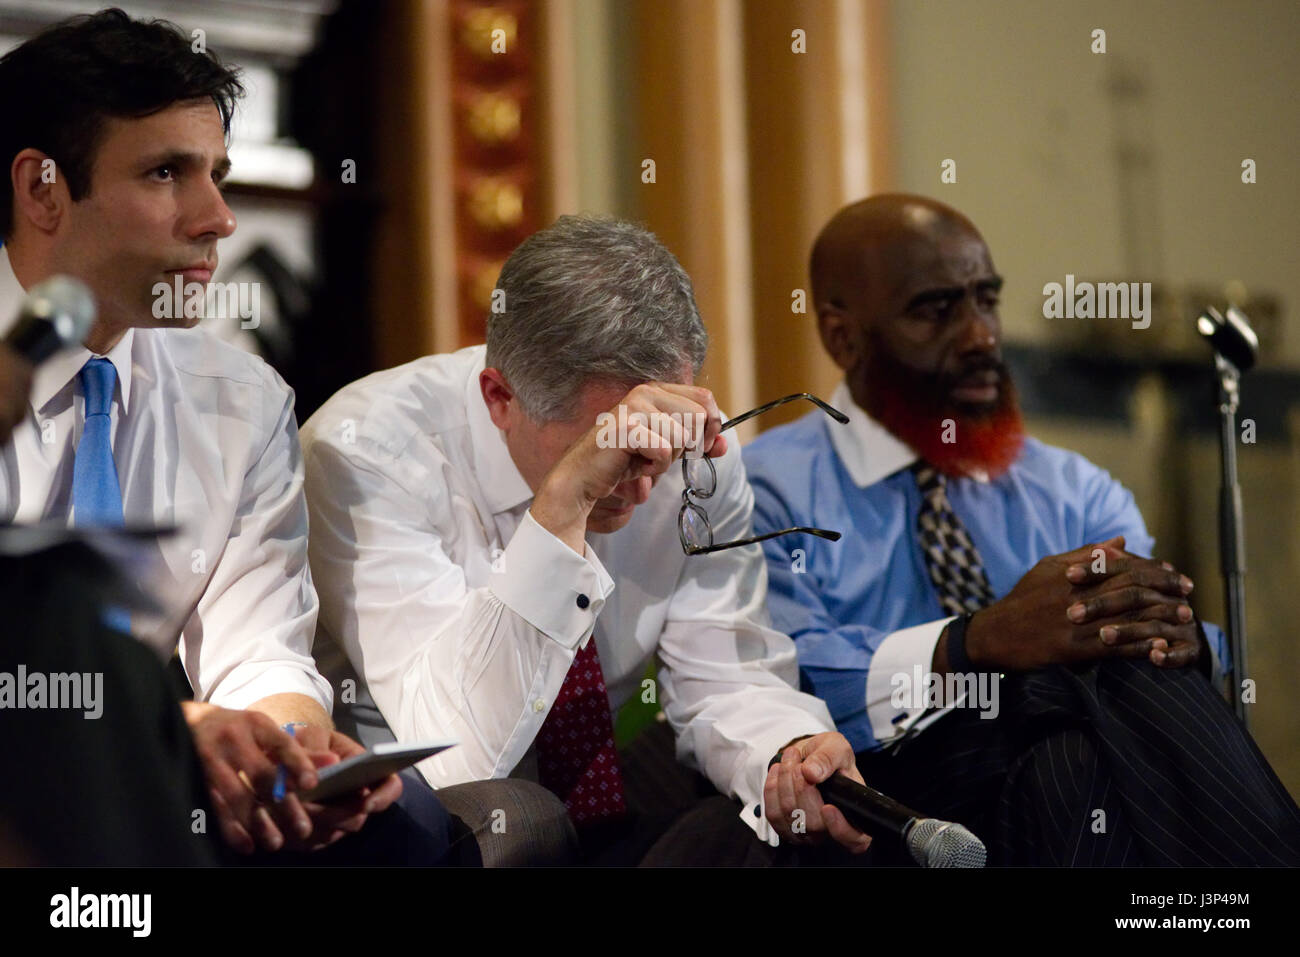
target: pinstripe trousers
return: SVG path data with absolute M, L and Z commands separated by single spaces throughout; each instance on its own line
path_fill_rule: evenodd
M 1300 866 L 1300 811 L 1236 716 L 1195 669 L 1161 670 L 1144 660 L 1113 659 L 1083 667 L 1058 667 L 1005 677 L 998 685 L 1000 711 L 995 719 L 982 718 L 978 710 L 958 708 L 898 747 L 858 754 L 858 767 L 868 783 L 927 815 L 961 822 L 987 843 L 991 864 L 1078 866 Z

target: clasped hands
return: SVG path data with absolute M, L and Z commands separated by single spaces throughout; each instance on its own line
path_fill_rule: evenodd
M 1127 553 L 1123 536 L 1040 560 L 1005 597 L 974 614 L 966 632 L 966 651 L 974 665 L 1011 671 L 1026 671 L 1058 664 L 1080 664 L 1111 657 L 1146 658 L 1159 668 L 1177 668 L 1196 663 L 1202 652 L 1202 635 L 1188 600 L 1195 583 L 1169 564 Z

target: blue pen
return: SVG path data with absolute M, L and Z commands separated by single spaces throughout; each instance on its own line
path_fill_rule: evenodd
M 287 772 L 285 765 L 281 763 L 277 767 L 275 781 L 273 787 L 273 801 L 277 803 L 281 802 L 284 798 L 286 794 Z M 283 726 L 282 730 L 286 731 L 291 737 L 295 737 L 295 728 L 298 722 L 292 722 Z

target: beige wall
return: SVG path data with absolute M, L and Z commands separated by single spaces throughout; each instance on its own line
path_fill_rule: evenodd
M 1067 3 L 1044 0 L 911 0 L 893 3 L 898 185 L 944 199 L 970 215 L 987 237 L 999 270 L 1008 278 L 1002 318 L 1009 338 L 1044 341 L 1057 332 L 1041 315 L 1043 283 L 1063 280 L 1066 273 L 1184 284 L 1242 280 L 1251 292 L 1279 294 L 1291 311 L 1300 299 L 1300 187 L 1300 73 L 1295 56 L 1300 33 L 1300 5 L 1290 0 L 1091 0 Z M 1124 200 L 1117 161 L 1117 124 L 1133 129 L 1132 142 L 1152 165 L 1133 176 L 1140 195 Z M 1108 85 L 1118 71 L 1136 71 L 1147 89 L 1137 106 L 1119 112 Z M 1279 356 L 1300 365 L 1300 335 L 1283 334 Z M 945 157 L 957 160 L 957 184 L 940 184 L 940 164 Z M 1256 185 L 1242 184 L 1240 163 L 1249 156 L 1259 165 Z M 1090 53 L 1092 29 L 1106 29 L 1107 53 Z

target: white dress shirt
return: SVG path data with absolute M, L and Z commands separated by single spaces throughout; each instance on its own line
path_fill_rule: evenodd
M 434 787 L 509 775 L 530 748 L 559 690 L 577 650 L 594 636 L 613 710 L 644 691 L 642 681 L 649 659 L 659 657 L 656 697 L 677 737 L 677 756 L 747 805 L 741 815 L 762 838 L 777 840 L 762 815 L 762 787 L 768 762 L 780 746 L 797 737 L 835 729 L 823 702 L 798 690 L 794 643 L 767 625 L 765 563 L 758 545 L 687 558 L 679 542 L 678 517 L 683 488 L 680 467 L 670 468 L 624 528 L 610 535 L 590 535 L 581 556 L 537 523 L 528 510 L 532 497 L 482 399 L 477 378 L 485 363 L 483 346 L 431 357 L 367 377 L 339 392 L 302 427 L 312 529 L 310 556 L 322 600 L 318 646 L 339 641 L 398 740 L 451 737 L 461 744 L 418 765 Z M 750 535 L 752 499 L 738 447 L 731 446 L 716 464 L 719 490 L 704 503 L 718 542 Z
M 112 444 L 127 525 L 178 526 L 181 532 L 152 546 L 151 592 L 165 610 L 163 615 L 132 614 L 132 631 L 166 658 L 180 645 L 180 656 L 197 700 L 239 709 L 271 694 L 292 692 L 307 695 L 331 711 L 332 693 L 310 655 L 318 607 L 307 561 L 307 520 L 292 392 L 270 367 L 202 330 L 131 329 L 106 356 L 118 372 L 111 414 Z M 27 417 L 0 453 L 0 520 L 12 522 L 70 521 L 75 451 L 84 425 L 84 397 L 78 374 L 93 354 L 81 347 L 55 355 L 36 369 Z

